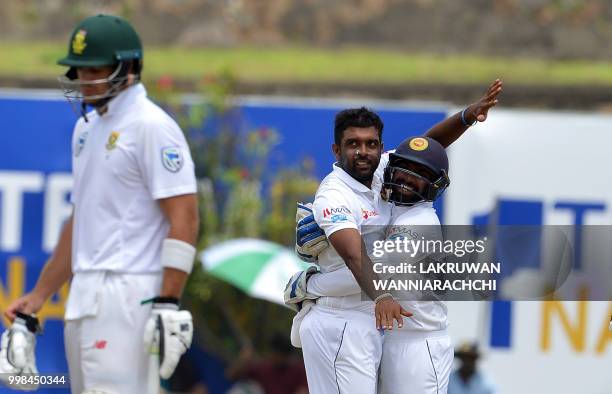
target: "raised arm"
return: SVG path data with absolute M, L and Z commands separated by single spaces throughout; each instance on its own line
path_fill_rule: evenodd
M 491 84 L 483 96 L 476 102 L 470 105 L 464 110 L 453 115 L 436 124 L 425 133 L 425 136 L 435 139 L 446 148 L 454 142 L 472 125 L 477 121 L 482 123 L 486 120 L 489 110 L 499 102 L 497 98 L 503 88 L 503 82 L 499 79 L 495 79 Z

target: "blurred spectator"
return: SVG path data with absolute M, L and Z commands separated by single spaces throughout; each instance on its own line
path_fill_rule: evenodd
M 482 372 L 477 370 L 477 361 L 480 356 L 477 344 L 471 343 L 463 343 L 455 352 L 455 356 L 461 363 L 458 369 L 451 373 L 448 390 L 448 394 L 492 394 L 496 393 L 496 389 Z
M 228 378 L 238 380 L 237 384 L 232 388 L 231 393 L 297 394 L 308 394 L 307 383 L 304 365 L 301 357 L 297 356 L 288 339 L 284 335 L 276 334 L 271 341 L 271 351 L 266 358 L 260 359 L 255 356 L 251 346 L 245 346 L 236 361 L 228 367 L 226 374 Z

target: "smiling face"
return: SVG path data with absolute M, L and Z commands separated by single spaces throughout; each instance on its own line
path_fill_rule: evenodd
M 392 187 L 392 192 L 401 195 L 401 201 L 408 203 L 413 203 L 421 201 L 426 195 L 432 181 L 436 178 L 434 173 L 428 168 L 418 163 L 405 160 L 399 160 L 392 164 L 398 168 L 393 172 L 392 183 L 398 185 Z
M 379 136 L 379 132 L 374 126 L 369 127 L 350 127 L 344 130 L 340 144 L 334 144 L 332 148 L 340 167 L 359 182 L 371 188 L 373 175 L 380 161 L 383 145 Z

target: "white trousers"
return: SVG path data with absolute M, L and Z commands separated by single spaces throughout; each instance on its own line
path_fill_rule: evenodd
M 453 361 L 454 352 L 450 338 L 446 330 L 427 332 L 409 331 L 402 329 L 385 332 L 379 379 L 379 394 L 446 394 Z
M 377 372 L 379 367 L 382 349 L 382 336 L 375 326 L 375 319 L 373 313 L 347 309 L 337 309 L 317 304 L 313 306 L 310 312 L 305 316 L 300 328 L 300 336 L 309 389 L 310 394 L 376 394 L 377 378 Z
M 66 354 L 68 362 L 71 387 L 71 393 L 78 394 L 88 390 L 112 394 L 143 394 L 151 392 L 148 386 L 148 367 L 149 355 L 145 352 L 143 340 L 144 326 L 150 315 L 151 305 L 140 305 L 141 301 L 157 295 L 159 288 L 159 275 L 131 275 L 111 273 L 106 272 L 99 289 L 90 289 L 77 285 L 78 291 L 87 291 L 96 292 L 91 314 L 79 318 L 66 320 L 64 333 Z M 79 294 L 73 294 L 71 289 L 70 297 L 79 297 Z

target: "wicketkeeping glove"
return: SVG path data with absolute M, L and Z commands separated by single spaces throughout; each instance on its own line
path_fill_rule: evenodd
M 144 337 L 145 351 L 155 354 L 159 353 L 159 375 L 164 379 L 168 379 L 173 373 L 181 357 L 191 345 L 193 333 L 193 329 L 192 316 L 190 312 L 185 310 L 179 310 L 178 304 L 178 300 L 166 297 L 155 297 L 153 301 L 152 313 L 145 327 Z
M 307 300 L 314 300 L 320 297 L 307 292 L 307 283 L 310 276 L 319 272 L 317 267 L 311 266 L 306 270 L 298 272 L 291 277 L 286 286 L 284 292 L 284 301 L 286 305 L 298 312 L 302 309 L 303 302 Z
M 324 232 L 316 223 L 312 210 L 312 203 L 303 204 L 298 202 L 296 216 L 296 241 L 295 250 L 302 261 L 309 262 L 316 262 L 320 253 L 329 246 L 329 244 Z
M 37 374 L 38 371 L 36 367 L 35 354 L 36 335 L 41 332 L 38 320 L 34 315 L 28 315 L 18 312 L 16 318 L 10 328 L 4 331 L 1 337 L 0 350 L 0 380 L 8 384 L 10 376 L 17 376 L 27 374 Z M 38 385 L 29 385 L 27 384 L 17 385 L 12 381 L 11 388 L 27 391 L 37 390 Z

